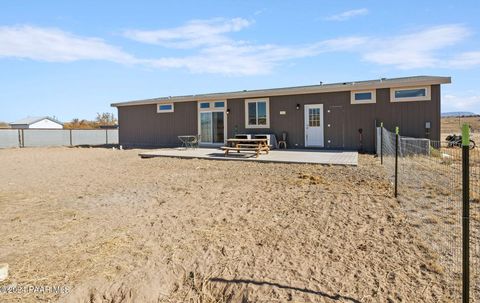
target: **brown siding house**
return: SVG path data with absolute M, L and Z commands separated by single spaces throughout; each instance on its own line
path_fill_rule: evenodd
M 239 134 L 274 134 L 279 140 L 286 132 L 288 148 L 312 148 L 362 150 L 372 152 L 375 147 L 375 128 L 381 121 L 388 130 L 399 126 L 401 135 L 436 140 L 440 140 L 440 85 L 451 82 L 450 77 L 417 76 L 411 77 L 328 84 L 308 86 L 209 94 L 150 99 L 117 103 L 111 105 L 118 108 L 120 145 L 135 147 L 170 147 L 179 145 L 178 135 L 200 135 L 201 145 L 208 146 L 223 145 L 226 139 Z

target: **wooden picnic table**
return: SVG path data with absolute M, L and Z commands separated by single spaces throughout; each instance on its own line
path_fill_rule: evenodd
M 228 155 L 229 151 L 233 150 L 239 153 L 242 151 L 253 151 L 256 153 L 256 157 L 260 157 L 259 156 L 262 151 L 265 151 L 267 155 L 269 152 L 268 139 L 264 138 L 243 139 L 239 138 L 232 138 L 227 140 L 227 145 L 221 148 L 225 151 L 225 155 Z

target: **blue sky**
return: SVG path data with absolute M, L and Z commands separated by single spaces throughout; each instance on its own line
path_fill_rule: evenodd
M 480 5 L 477 1 L 322 1 L 88 1 L 3 1 L 0 15 L 0 120 L 9 122 L 26 116 L 51 115 L 65 122 L 74 118 L 93 119 L 97 112 L 117 112 L 108 105 L 113 102 L 164 96 L 313 84 L 418 75 L 452 76 L 453 84 L 443 86 L 442 111 L 472 111 L 480 113 Z

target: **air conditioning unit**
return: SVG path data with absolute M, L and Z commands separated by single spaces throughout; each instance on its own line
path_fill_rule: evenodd
M 252 137 L 252 135 L 250 134 L 236 134 L 235 137 L 237 139 L 251 139 Z

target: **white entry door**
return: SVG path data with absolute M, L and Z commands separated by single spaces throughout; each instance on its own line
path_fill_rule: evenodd
M 305 147 L 324 147 L 323 109 L 323 104 L 308 104 L 304 106 L 305 112 Z

